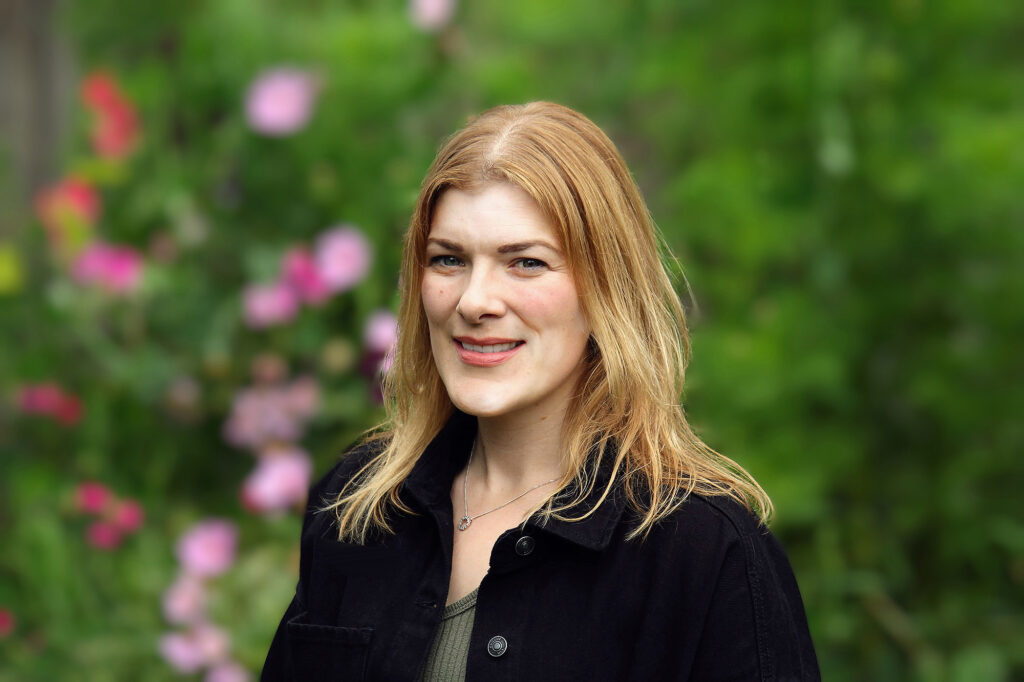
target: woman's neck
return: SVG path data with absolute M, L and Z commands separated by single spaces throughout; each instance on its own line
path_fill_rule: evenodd
M 542 481 L 561 476 L 564 472 L 561 442 L 563 421 L 565 414 L 564 410 L 559 413 L 521 418 L 506 415 L 499 417 L 478 417 L 478 431 L 476 448 L 472 463 L 473 475 L 487 490 L 501 491 L 525 488 Z

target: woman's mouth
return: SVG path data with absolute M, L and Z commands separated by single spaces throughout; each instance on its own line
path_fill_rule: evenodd
M 457 354 L 464 363 L 475 366 L 491 366 L 500 364 L 512 357 L 525 342 L 520 340 L 502 339 L 479 339 L 463 337 L 458 337 L 453 339 Z

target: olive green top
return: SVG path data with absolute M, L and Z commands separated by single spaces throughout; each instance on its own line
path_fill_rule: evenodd
M 465 678 L 470 639 L 475 615 L 475 608 L 477 597 L 477 588 L 472 592 L 445 607 L 440 627 L 432 645 L 420 677 L 421 682 L 462 682 Z

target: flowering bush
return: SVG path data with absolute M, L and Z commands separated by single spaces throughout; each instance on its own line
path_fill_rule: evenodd
M 588 114 L 619 144 L 673 252 L 679 254 L 698 301 L 685 405 L 706 440 L 751 469 L 777 503 L 776 531 L 793 557 L 826 679 L 1004 680 L 1021 678 L 1021 536 L 1013 465 L 1021 446 L 1019 356 L 1021 131 L 1012 3 L 824 2 L 809 23 L 771 3 L 458 3 L 454 0 L 405 0 L 399 3 L 227 2 L 144 3 L 145 11 L 126 11 L 124 1 L 59 2 L 57 30 L 74 55 L 74 68 L 45 83 L 58 110 L 36 111 L 42 100 L 10 96 L 66 154 L 28 208 L 0 206 L 0 377 L 0 677 L 31 680 L 173 679 L 183 674 L 224 682 L 254 677 L 295 585 L 302 488 L 332 465 L 351 442 L 381 418 L 379 384 L 399 332 L 393 314 L 400 243 L 417 189 L 442 137 L 491 104 L 555 98 Z M 65 63 L 57 54 L 5 64 L 35 87 L 44 65 Z M 2 175 L 2 189 L 33 186 L 30 178 Z M 33 177 L 52 160 L 32 158 Z
M 228 571 L 235 562 L 238 540 L 238 530 L 235 524 L 223 519 L 210 519 L 193 524 L 177 542 L 177 555 L 180 566 L 179 576 L 163 594 L 163 611 L 168 623 L 186 628 L 161 636 L 159 643 L 160 654 L 176 670 L 182 673 L 192 673 L 209 668 L 207 678 L 248 679 L 247 671 L 230 658 L 231 638 L 228 632 L 210 622 L 207 605 L 207 598 L 210 590 L 207 581 Z

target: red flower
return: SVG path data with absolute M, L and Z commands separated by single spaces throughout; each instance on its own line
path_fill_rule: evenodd
M 93 72 L 83 81 L 81 89 L 82 100 L 86 107 L 93 112 L 94 120 L 91 136 L 94 149 L 100 156 L 108 158 L 123 158 L 132 152 L 137 142 L 139 134 L 139 125 L 134 107 L 111 75 L 103 72 Z
M 91 239 L 92 228 L 99 217 L 101 207 L 100 196 L 92 186 L 83 180 L 69 176 L 57 184 L 40 192 L 35 199 L 36 214 L 46 231 L 52 249 L 60 255 L 66 257 L 73 255 Z
M 7 608 L 0 607 L 0 638 L 4 638 L 10 635 L 14 630 L 16 622 L 12 613 Z
M 115 549 L 120 545 L 122 537 L 121 531 L 117 526 L 110 522 L 106 521 L 96 521 L 91 524 L 87 530 L 87 541 L 93 546 L 99 549 L 106 550 L 111 550 Z
M 119 106 L 123 100 L 118 86 L 112 76 L 106 72 L 96 71 L 88 75 L 83 81 L 81 87 L 81 96 L 85 105 L 91 109 L 98 110 L 108 109 Z

